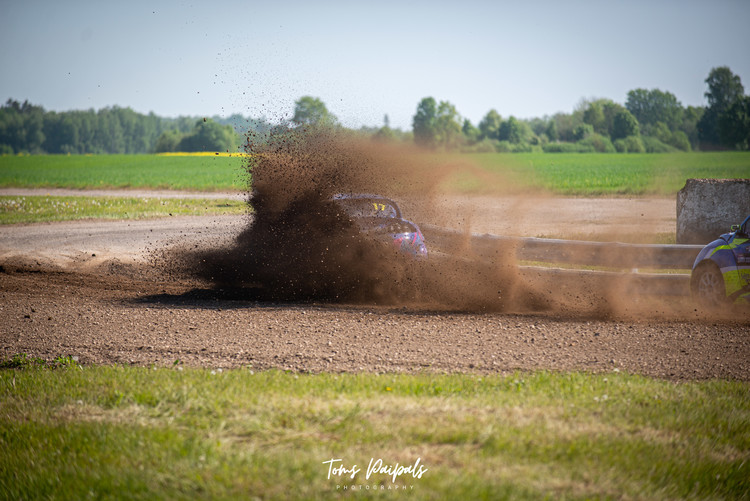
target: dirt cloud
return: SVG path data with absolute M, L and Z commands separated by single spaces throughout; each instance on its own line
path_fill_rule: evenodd
M 230 246 L 182 251 L 178 261 L 185 272 L 222 288 L 242 289 L 245 294 L 275 301 L 306 300 L 395 305 L 418 305 L 429 308 L 469 310 L 504 310 L 517 295 L 519 284 L 511 253 L 501 253 L 495 263 L 481 263 L 462 253 L 447 255 L 427 243 L 431 255 L 425 260 L 418 260 L 376 242 L 360 233 L 332 200 L 333 195 L 340 193 L 370 193 L 389 197 L 401 204 L 406 219 L 426 218 L 433 221 L 442 219 L 434 201 L 440 197 L 441 183 L 449 176 L 470 165 L 445 160 L 404 146 L 378 143 L 340 130 L 313 128 L 279 129 L 263 141 L 255 142 L 248 136 L 248 180 L 252 186 L 248 202 L 252 209 L 249 225 Z
M 545 312 L 554 314 L 608 318 L 642 314 L 644 307 L 626 276 L 606 275 L 552 274 L 536 270 L 518 269 L 514 245 L 498 243 L 490 253 L 474 254 L 470 245 L 472 213 L 456 215 L 459 208 L 446 205 L 444 187 L 468 172 L 487 185 L 496 184 L 506 193 L 513 188 L 509 181 L 470 164 L 465 157 L 431 154 L 401 145 L 378 143 L 350 132 L 331 129 L 281 127 L 268 137 L 256 142 L 248 136 L 248 181 L 252 188 L 247 203 L 253 209 L 246 228 L 228 245 L 180 251 L 179 259 L 172 259 L 172 268 L 245 297 L 282 302 L 306 300 L 377 305 L 396 305 L 411 308 L 460 311 Z M 418 261 L 362 235 L 331 198 L 338 193 L 372 193 L 392 198 L 402 206 L 404 217 L 418 223 L 462 220 L 466 223 L 448 246 L 430 240 L 430 233 L 424 229 L 430 258 Z M 523 220 L 512 211 L 503 217 Z M 660 307 L 674 313 L 674 308 L 660 303 Z M 653 309 L 653 302 L 644 309 Z

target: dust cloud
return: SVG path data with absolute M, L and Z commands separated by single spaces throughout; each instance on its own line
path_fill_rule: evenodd
M 344 131 L 322 128 L 280 128 L 261 141 L 249 136 L 246 147 L 249 154 L 247 162 L 250 213 L 247 226 L 230 245 L 175 250 L 170 257 L 170 272 L 185 274 L 245 297 L 274 301 L 295 301 L 304 300 L 358 304 L 416 306 L 428 308 L 468 310 L 504 310 L 517 281 L 512 259 L 490 265 L 473 261 L 466 256 L 445 254 L 427 242 L 430 255 L 427 259 L 416 259 L 362 234 L 331 198 L 336 194 L 375 194 L 394 199 L 401 206 L 404 218 L 419 224 L 425 219 L 440 221 L 434 201 L 440 197 L 442 183 L 450 174 L 467 167 L 454 162 L 442 163 L 439 156 L 429 155 L 409 147 L 378 143 Z
M 471 214 L 458 214 L 459 209 L 445 204 L 445 187 L 449 178 L 469 172 L 486 185 L 498 185 L 507 193 L 511 182 L 470 164 L 464 157 L 430 154 L 402 145 L 378 143 L 349 132 L 322 128 L 280 128 L 258 142 L 251 135 L 247 137 L 249 204 L 252 209 L 246 228 L 229 245 L 180 251 L 179 259 L 173 259 L 172 267 L 223 290 L 231 290 L 240 297 L 272 301 L 315 301 L 457 311 L 547 312 L 564 315 L 608 317 L 639 308 L 628 297 L 628 284 L 620 280 L 521 271 L 515 262 L 516 249 L 510 244 L 497 243 L 488 255 L 486 248 L 480 257 L 470 248 Z M 430 241 L 430 231 L 423 229 L 430 255 L 427 260 L 416 260 L 388 246 L 379 245 L 360 233 L 331 199 L 337 193 L 368 193 L 386 196 L 400 203 L 404 218 L 420 224 L 462 219 L 465 223 L 449 242 Z

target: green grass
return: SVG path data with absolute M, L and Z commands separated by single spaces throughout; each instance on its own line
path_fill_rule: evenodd
M 450 176 L 446 183 L 447 188 L 465 192 L 504 192 L 511 186 L 547 190 L 555 194 L 584 196 L 645 195 L 674 196 L 688 178 L 750 178 L 750 152 L 712 152 L 708 153 L 641 154 L 552 154 L 546 153 L 509 154 L 429 155 L 432 163 L 465 165 L 467 161 L 479 167 L 479 171 L 467 169 Z M 122 188 L 127 187 L 193 190 L 244 190 L 248 186 L 244 168 L 243 157 L 209 156 L 107 155 L 84 156 L 40 155 L 36 156 L 0 156 L 0 187 Z
M 141 188 L 214 191 L 230 190 L 241 191 L 247 188 L 247 179 L 243 168 L 245 159 L 239 156 L 186 156 L 124 155 L 69 155 L 0 156 L 0 187 L 48 188 L 52 187 L 86 189 L 95 188 Z
M 560 195 L 595 196 L 608 195 L 650 195 L 673 196 L 683 187 L 687 178 L 750 178 L 750 152 L 712 152 L 708 153 L 641 154 L 551 154 L 547 153 L 501 154 L 475 154 L 467 156 L 485 171 L 498 177 L 494 180 L 467 174 L 454 178 L 452 182 L 465 191 L 483 192 L 501 189 L 507 180 L 518 186 L 530 188 L 541 188 Z
M 386 487 L 405 486 L 410 499 L 587 499 L 618 498 L 661 499 L 738 499 L 750 493 L 750 389 L 745 382 L 709 381 L 678 384 L 615 372 L 603 375 L 538 372 L 498 376 L 451 375 L 295 374 L 272 371 L 253 374 L 249 369 L 219 371 L 173 368 L 80 367 L 68 358 L 48 369 L 43 362 L 18 356 L 11 369 L 0 370 L 0 490 L 7 498 L 272 499 L 390 498 L 398 494 Z M 379 473 L 364 479 L 370 458 L 411 466 L 418 458 L 427 471 L 419 479 L 404 474 L 393 484 L 389 475 Z M 326 461 L 334 458 L 361 469 L 354 479 L 328 476 Z M 370 486 L 369 490 L 343 492 L 343 486 Z
M 241 201 L 229 199 L 176 199 L 101 197 L 58 196 L 0 196 L 0 225 L 6 224 L 88 219 L 137 219 L 183 215 L 201 215 L 242 214 L 248 210 L 247 204 Z

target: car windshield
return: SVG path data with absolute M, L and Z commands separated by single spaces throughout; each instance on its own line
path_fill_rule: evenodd
M 377 217 L 394 218 L 399 217 L 398 209 L 386 200 L 382 199 L 358 198 L 352 198 L 348 199 L 342 198 L 335 201 L 350 217 L 358 218 L 369 217 Z

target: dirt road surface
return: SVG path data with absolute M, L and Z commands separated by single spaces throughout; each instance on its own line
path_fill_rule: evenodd
M 580 308 L 556 308 L 555 289 L 564 287 L 553 279 L 523 275 L 535 286 L 542 301 L 518 310 L 490 313 L 415 303 L 407 305 L 338 304 L 257 301 L 240 290 L 219 289 L 190 280 L 169 278 L 154 268 L 153 253 L 177 243 L 183 246 L 229 243 L 248 221 L 240 217 L 199 217 L 115 222 L 92 221 L 0 227 L 0 358 L 22 353 L 49 359 L 71 355 L 82 363 L 172 366 L 176 361 L 189 366 L 275 368 L 305 372 L 424 372 L 508 373 L 517 370 L 577 370 L 599 372 L 617 370 L 676 380 L 718 378 L 750 380 L 750 323 L 747 310 L 732 311 L 720 317 L 707 318 L 684 298 L 619 297 L 619 307 L 602 310 L 594 288 L 583 278 L 570 285 L 572 298 L 580 300 Z M 673 200 L 581 199 L 498 200 L 489 198 L 457 198 L 445 202 L 472 206 L 458 218 L 427 222 L 455 227 L 470 225 L 472 231 L 535 236 L 568 236 L 572 234 L 618 234 L 639 226 L 655 233 L 674 231 Z M 508 212 L 525 216 L 508 218 Z

